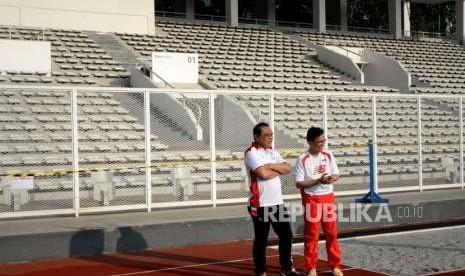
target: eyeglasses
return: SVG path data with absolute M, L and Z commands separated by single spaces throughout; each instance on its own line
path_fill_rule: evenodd
M 317 143 L 322 143 L 326 142 L 326 139 L 321 139 L 323 140 L 317 140 L 312 143 L 314 143 L 319 144 Z

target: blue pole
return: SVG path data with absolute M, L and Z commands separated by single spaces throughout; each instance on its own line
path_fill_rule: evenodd
M 369 140 L 368 146 L 369 154 L 369 163 L 370 165 L 369 170 L 370 176 L 369 181 L 370 179 L 370 187 L 369 185 L 370 192 L 374 192 L 375 191 L 374 182 L 374 162 L 373 149 L 373 145 L 372 140 Z
M 388 203 L 390 199 L 383 198 L 378 195 L 375 191 L 374 182 L 374 176 L 376 172 L 374 166 L 374 146 L 372 140 L 369 140 L 368 144 L 369 170 L 370 175 L 369 180 L 370 181 L 369 186 L 369 191 L 364 197 L 356 199 L 357 204 L 358 203 Z

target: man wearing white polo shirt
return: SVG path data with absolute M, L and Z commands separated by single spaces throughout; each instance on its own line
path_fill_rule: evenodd
M 255 236 L 253 246 L 253 256 L 256 275 L 262 276 L 266 276 L 266 250 L 269 232 L 271 226 L 279 238 L 279 248 L 281 271 L 282 276 L 290 276 L 303 275 L 294 269 L 291 256 L 292 242 L 292 233 L 289 220 L 279 221 L 279 219 L 288 215 L 287 211 L 283 204 L 280 175 L 290 174 L 290 165 L 280 156 L 279 152 L 272 148 L 273 140 L 273 134 L 271 129 L 267 123 L 259 123 L 254 127 L 253 132 L 254 141 L 250 147 L 245 151 L 245 165 L 249 176 L 250 194 L 248 209 L 253 221 Z
M 341 257 L 341 253 L 337 237 L 338 231 L 336 220 L 335 203 L 335 198 L 333 192 L 333 183 L 339 180 L 339 171 L 334 156 L 330 151 L 324 150 L 326 140 L 323 129 L 315 127 L 311 127 L 307 133 L 307 141 L 309 145 L 309 150 L 296 159 L 295 172 L 295 179 L 296 185 L 301 191 L 305 214 L 304 218 L 305 226 L 304 232 L 305 240 L 305 248 L 304 252 L 305 262 L 305 270 L 308 276 L 317 276 L 318 252 L 318 245 L 321 223 L 326 241 L 326 249 L 328 257 L 328 262 L 332 269 L 333 276 L 342 276 L 343 274 L 340 268 Z

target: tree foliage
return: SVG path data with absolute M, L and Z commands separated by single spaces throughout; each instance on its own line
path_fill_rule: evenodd
M 439 32 L 451 35 L 455 32 L 455 1 L 436 4 L 410 3 L 410 18 L 412 31 L 433 32 Z M 394 0 L 347 0 L 347 18 L 349 26 L 362 27 L 380 29 L 389 29 L 389 12 L 388 1 Z M 276 0 L 276 20 L 295 22 L 312 22 L 313 14 L 313 0 Z M 239 13 L 240 17 L 253 18 L 266 18 L 266 6 L 261 2 L 266 0 L 239 0 Z M 225 0 L 194 0 L 197 14 L 219 15 L 224 16 L 225 12 Z M 184 12 L 184 8 L 185 0 L 155 0 L 157 9 L 168 11 Z M 339 7 L 338 0 L 326 0 L 327 20 L 328 24 L 338 24 L 332 22 L 339 22 Z
M 389 22 L 388 5 L 387 0 L 347 0 L 347 13 L 348 25 L 351 26 L 372 28 L 383 29 L 389 29 Z
M 434 4 L 410 3 L 410 11 L 411 31 L 432 32 L 438 32 L 450 34 L 455 33 L 455 1 Z M 351 26 L 389 29 L 389 13 L 388 0 L 348 0 L 348 25 Z
M 449 35 L 455 33 L 455 2 L 445 2 L 438 4 L 428 4 L 412 3 L 410 9 L 411 27 L 412 31 L 431 32 L 436 32 L 445 33 Z

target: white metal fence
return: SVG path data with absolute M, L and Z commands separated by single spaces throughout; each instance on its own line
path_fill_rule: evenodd
M 342 178 L 336 186 L 336 193 L 340 195 L 353 195 L 366 193 L 368 186 L 368 139 L 374 140 L 376 177 L 375 186 L 378 192 L 419 191 L 429 189 L 464 188 L 463 139 L 463 98 L 458 96 L 334 93 L 286 91 L 207 91 L 58 87 L 0 86 L 0 218 L 68 214 L 77 216 L 86 213 L 134 210 L 152 211 L 156 209 L 184 206 L 214 206 L 225 204 L 247 202 L 248 186 L 242 158 L 243 152 L 252 142 L 252 126 L 259 121 L 269 122 L 275 132 L 275 146 L 292 165 L 297 156 L 306 150 L 305 132 L 311 126 L 322 126 L 326 131 L 329 149 L 333 151 L 340 168 Z M 283 194 L 286 199 L 297 199 L 301 196 L 294 186 L 292 176 L 283 176 Z

